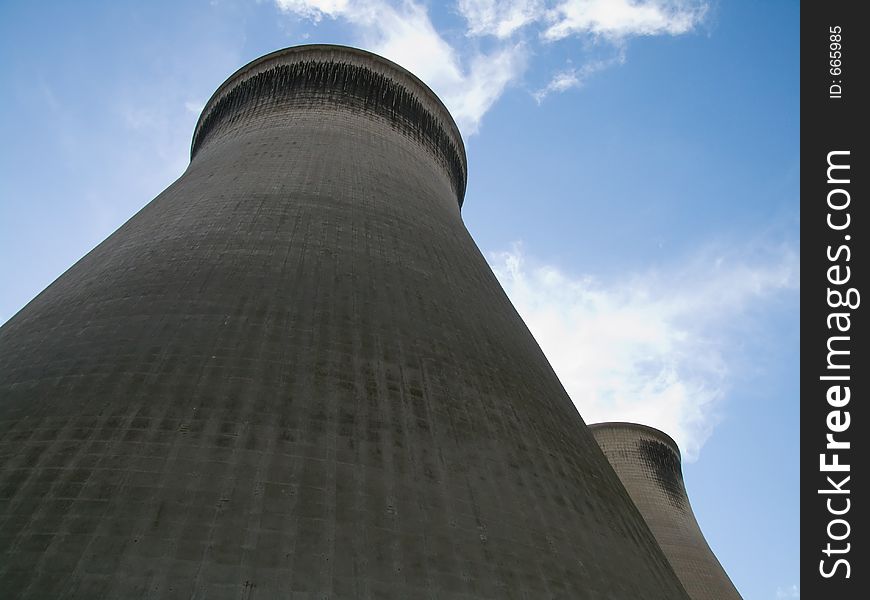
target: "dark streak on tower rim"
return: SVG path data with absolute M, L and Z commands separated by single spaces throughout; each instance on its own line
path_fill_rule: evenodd
M 206 104 L 197 123 L 191 145 L 191 160 L 222 124 L 233 124 L 262 107 L 312 99 L 352 108 L 384 120 L 405 134 L 418 140 L 446 168 L 461 208 L 463 203 L 467 179 L 467 158 L 459 129 L 444 104 L 428 86 L 404 68 L 384 58 L 369 52 L 339 45 L 313 44 L 282 49 L 254 60 L 231 75 L 215 92 Z
M 645 437 L 637 439 L 637 450 L 641 459 L 655 476 L 656 481 L 674 508 L 684 511 L 688 510 L 685 497 L 681 463 L 681 452 L 675 440 L 663 431 L 642 424 L 629 422 L 605 422 L 588 425 L 592 431 L 610 429 L 635 429 L 643 433 Z

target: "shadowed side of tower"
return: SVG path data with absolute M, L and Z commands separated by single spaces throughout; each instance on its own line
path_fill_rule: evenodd
M 634 423 L 613 422 L 592 424 L 589 428 L 649 526 L 692 600 L 740 600 L 740 595 L 710 548 L 699 527 L 689 503 L 682 475 L 680 451 L 673 439 L 657 429 Z
M 343 47 L 309 46 L 283 50 L 256 60 L 230 77 L 207 103 L 194 134 L 191 165 L 179 179 L 0 328 L 0 589 L 19 598 L 572 598 L 677 599 L 687 597 L 666 559 L 463 225 L 459 211 L 465 187 L 465 156 L 458 130 L 437 97 L 408 72 L 373 54 Z

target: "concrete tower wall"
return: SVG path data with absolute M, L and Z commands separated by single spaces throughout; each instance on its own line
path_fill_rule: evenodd
M 195 132 L 190 166 L 178 180 L 0 328 L 0 590 L 15 598 L 571 598 L 678 599 L 686 596 L 666 559 L 463 225 L 459 211 L 465 187 L 465 157 L 459 133 L 443 106 L 417 78 L 382 58 L 346 47 L 308 46 L 276 52 L 238 71 L 208 102 Z
M 602 423 L 589 425 L 590 430 L 649 526 L 692 600 L 740 600 L 740 595 L 709 546 L 701 531 L 690 505 L 683 480 L 680 451 L 673 439 L 657 429 L 633 423 Z

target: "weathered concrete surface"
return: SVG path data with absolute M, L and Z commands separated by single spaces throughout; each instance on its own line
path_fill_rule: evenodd
M 183 176 L 0 328 L 0 591 L 14 598 L 393 598 L 397 599 L 566 598 L 674 599 L 686 597 L 672 570 L 527 329 L 509 302 L 462 223 L 459 210 L 465 186 L 465 157 L 458 131 L 441 103 L 417 79 L 382 58 L 347 48 L 316 46 L 284 50 L 254 62 L 229 79 L 205 108 L 194 138 L 192 162 Z
M 684 485 L 679 448 L 671 437 L 657 429 L 634 423 L 613 422 L 589 425 L 589 429 L 599 444 L 652 531 L 692 600 L 740 600 L 741 597 L 709 546 L 694 516 Z

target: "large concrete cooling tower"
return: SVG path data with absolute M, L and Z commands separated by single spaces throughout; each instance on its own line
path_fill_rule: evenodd
M 467 177 L 464 148 L 455 124 L 438 98 L 409 72 L 373 54 L 343 47 L 311 46 L 282 50 L 254 61 L 230 77 L 207 103 L 194 133 L 190 166 L 179 179 L 0 328 L 0 591 L 9 598 L 313 598 L 478 599 L 485 598 L 674 599 L 687 598 L 670 565 L 466 230 L 459 214 Z
M 589 428 L 648 524 L 692 600 L 740 600 L 740 595 L 710 548 L 699 527 L 689 502 L 683 480 L 680 451 L 673 439 L 662 431 L 635 423 L 614 422 L 593 424 Z

